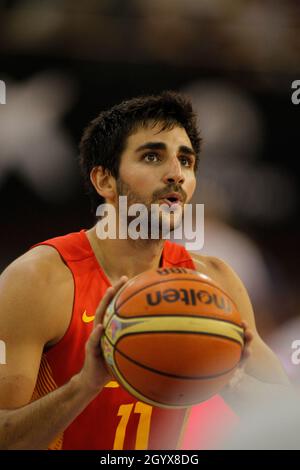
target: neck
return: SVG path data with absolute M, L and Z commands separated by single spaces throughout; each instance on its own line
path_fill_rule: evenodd
M 97 260 L 104 271 L 109 280 L 113 285 L 123 274 L 131 278 L 147 270 L 159 268 L 164 242 L 163 240 L 153 240 L 109 239 L 109 238 L 101 240 L 97 237 L 96 231 L 96 227 L 89 229 L 86 233 Z

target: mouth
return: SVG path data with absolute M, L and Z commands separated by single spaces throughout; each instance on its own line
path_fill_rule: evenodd
M 179 205 L 183 203 L 182 196 L 178 193 L 170 193 L 165 195 L 159 200 L 166 204 L 170 206 Z

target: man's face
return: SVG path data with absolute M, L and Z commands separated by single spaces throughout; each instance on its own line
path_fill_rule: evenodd
M 174 210 L 183 208 L 184 204 L 190 201 L 196 186 L 196 181 L 194 169 L 195 163 L 195 157 L 189 137 L 183 128 L 176 126 L 172 129 L 161 131 L 162 124 L 154 126 L 141 127 L 133 134 L 128 137 L 126 147 L 120 158 L 119 176 L 117 182 L 117 196 L 127 196 L 128 207 L 134 203 L 142 203 L 150 210 L 150 204 L 166 204 Z M 173 219 L 171 229 L 176 224 Z

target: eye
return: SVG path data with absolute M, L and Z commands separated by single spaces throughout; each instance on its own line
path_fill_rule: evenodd
M 159 161 L 159 156 L 158 154 L 153 152 L 149 152 L 149 153 L 144 154 L 142 158 L 143 158 L 143 160 L 149 163 L 155 162 Z
M 180 160 L 183 166 L 188 167 L 192 167 L 193 163 L 191 158 L 185 156 L 181 156 L 183 157 L 180 157 Z

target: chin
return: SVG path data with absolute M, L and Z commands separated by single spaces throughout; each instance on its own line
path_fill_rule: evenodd
M 163 234 L 163 230 L 165 230 L 169 229 L 167 233 L 171 233 L 182 224 L 183 218 L 181 214 L 175 215 L 177 214 L 161 214 L 159 225 L 159 228 L 160 236 L 164 235 Z

